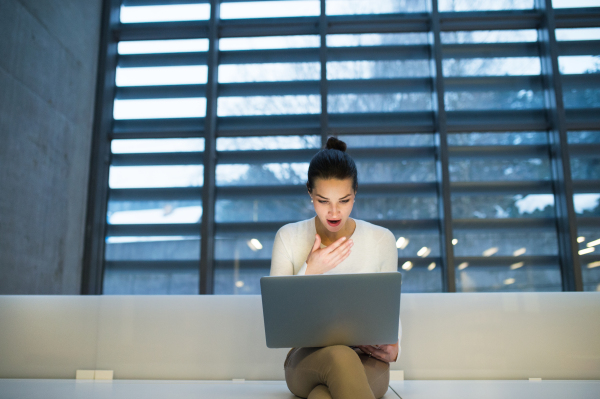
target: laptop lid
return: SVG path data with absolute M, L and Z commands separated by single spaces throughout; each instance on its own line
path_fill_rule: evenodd
M 372 345 L 397 343 L 398 337 L 401 282 L 401 274 L 398 272 L 341 274 L 298 276 L 267 276 L 260 279 L 267 348 L 320 347 L 334 345 Z

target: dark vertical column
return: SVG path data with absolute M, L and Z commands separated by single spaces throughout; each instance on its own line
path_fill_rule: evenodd
M 102 17 L 99 49 L 94 121 L 92 138 L 85 233 L 84 254 L 82 268 L 81 295 L 102 295 L 105 244 L 106 216 L 108 197 L 108 184 L 110 160 L 110 140 L 113 122 L 113 112 L 115 89 L 115 78 L 117 62 L 117 38 L 112 34 L 112 30 L 119 25 L 120 17 L 120 0 L 104 0 L 102 7 Z
M 563 290 L 568 291 L 582 291 L 583 287 L 580 260 L 578 253 L 576 217 L 573 204 L 573 193 L 566 127 L 566 122 L 561 79 L 558 64 L 558 52 L 555 34 L 555 24 L 554 13 L 551 0 L 536 0 L 536 7 L 542 11 L 542 17 L 538 34 L 546 110 L 549 127 L 550 157 L 555 199 L 555 205 L 557 220 L 557 230 Z
M 447 133 L 447 121 L 445 109 L 443 72 L 442 67 L 442 52 L 440 32 L 440 17 L 437 0 L 432 0 L 430 41 L 431 55 L 431 63 L 433 91 L 432 105 L 434 113 L 434 121 L 436 152 L 436 170 L 438 186 L 438 205 L 440 221 L 440 246 L 442 262 L 442 285 L 445 292 L 456 292 L 454 257 L 452 241 L 453 234 L 450 195 L 449 167 Z
M 218 57 L 219 53 L 218 46 L 218 32 L 220 13 L 219 0 L 211 0 L 211 15 L 209 25 L 208 74 L 206 90 L 206 111 L 204 132 L 205 144 L 203 164 L 204 170 L 204 177 L 202 197 L 201 248 L 200 273 L 200 294 L 213 294 L 213 289 L 214 249 L 215 243 L 214 235 L 215 231 L 214 224 L 215 193 L 216 145 L 217 113 L 218 83 Z
M 320 48 L 320 55 L 321 77 L 320 84 L 321 106 L 320 124 L 321 128 L 321 135 L 322 147 L 326 143 L 329 132 L 328 125 L 328 109 L 327 102 L 328 92 L 327 69 L 327 27 L 326 4 L 326 0 L 321 0 L 321 12 L 319 20 Z

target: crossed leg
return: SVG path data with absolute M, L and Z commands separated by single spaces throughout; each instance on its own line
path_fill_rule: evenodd
M 287 385 L 291 392 L 297 396 L 309 399 L 370 399 L 381 398 L 388 389 L 389 379 L 389 364 L 367 356 L 358 350 L 342 345 L 320 348 L 295 348 L 289 353 L 284 366 Z

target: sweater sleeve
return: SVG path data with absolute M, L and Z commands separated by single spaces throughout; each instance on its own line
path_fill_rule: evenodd
M 379 243 L 380 244 L 378 249 L 381 255 L 381 272 L 398 272 L 398 252 L 396 246 L 396 241 L 394 235 L 388 230 L 381 239 Z M 402 326 L 400 318 L 399 320 L 398 343 L 398 356 L 396 360 L 400 357 L 401 348 Z
M 396 241 L 394 236 L 388 229 L 383 236 L 379 241 L 378 250 L 381 255 L 380 262 L 380 272 L 394 272 L 398 271 L 398 251 L 396 247 Z
M 281 228 L 277 233 L 274 241 L 271 262 L 270 276 L 294 275 L 294 268 L 291 255 L 286 246 L 282 237 L 282 233 Z

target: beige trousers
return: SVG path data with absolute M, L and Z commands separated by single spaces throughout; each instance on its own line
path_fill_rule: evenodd
M 389 379 L 389 363 L 384 362 L 368 356 L 358 349 L 354 349 L 343 345 L 337 345 L 320 348 L 294 348 L 289 352 L 284 364 L 285 375 L 287 386 L 294 395 L 304 398 L 313 399 L 367 399 L 382 398 L 388 389 Z

